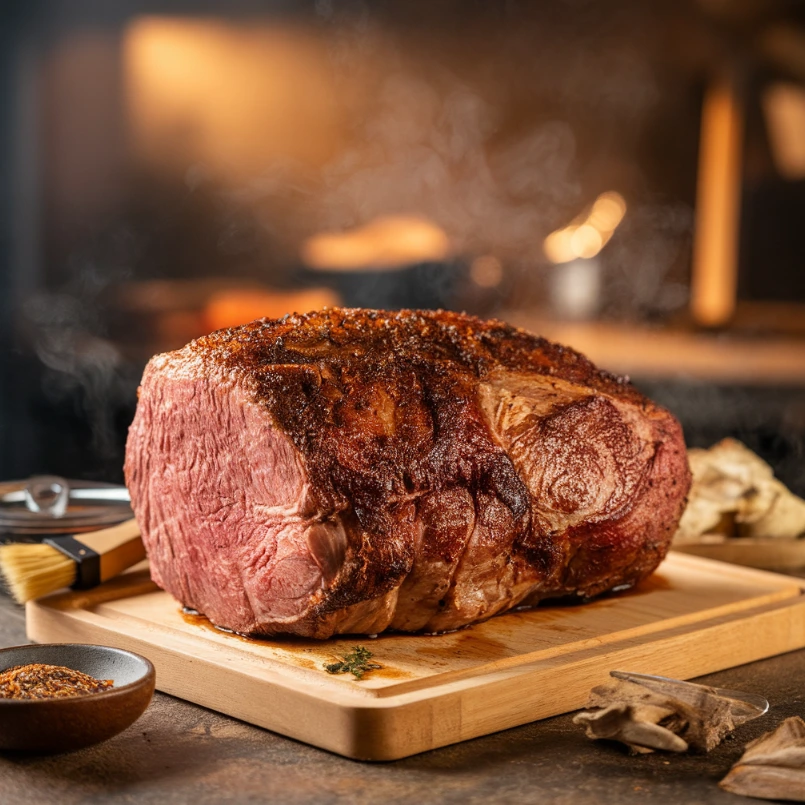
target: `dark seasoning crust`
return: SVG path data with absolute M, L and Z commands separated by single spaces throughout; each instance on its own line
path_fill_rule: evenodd
M 431 497 L 465 488 L 474 502 L 476 521 L 515 535 L 502 549 L 512 579 L 536 573 L 542 580 L 526 604 L 552 594 L 594 595 L 615 585 L 630 586 L 650 573 L 664 556 L 688 489 L 668 489 L 664 494 L 675 513 L 647 543 L 620 549 L 634 554 L 625 575 L 620 567 L 606 573 L 612 547 L 623 539 L 619 529 L 581 522 L 564 536 L 546 530 L 524 481 L 480 408 L 477 385 L 501 367 L 515 372 L 559 378 L 632 405 L 656 420 L 661 435 L 672 417 L 645 398 L 624 379 L 601 371 L 577 352 L 499 322 L 484 322 L 459 313 L 410 311 L 393 312 L 331 309 L 302 315 L 289 315 L 278 321 L 262 320 L 200 338 L 190 346 L 203 359 L 253 379 L 256 399 L 301 453 L 314 495 L 308 506 L 322 521 L 340 517 L 351 533 L 349 554 L 339 577 L 305 619 L 318 621 L 348 606 L 379 596 L 399 585 L 422 557 L 460 566 L 467 539 L 467 529 L 433 528 L 424 539 L 414 526 Z M 629 519 L 630 502 L 611 514 L 618 523 Z M 593 546 L 582 545 L 597 527 Z M 454 580 L 438 602 L 444 607 Z M 680 476 L 670 483 L 686 485 L 689 479 Z

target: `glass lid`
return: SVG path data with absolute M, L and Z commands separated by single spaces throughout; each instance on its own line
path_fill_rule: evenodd
M 126 487 L 107 483 L 66 479 L 56 476 L 37 476 L 26 480 L 0 482 L 0 533 L 33 537 L 66 533 L 75 534 L 118 523 L 133 516 Z

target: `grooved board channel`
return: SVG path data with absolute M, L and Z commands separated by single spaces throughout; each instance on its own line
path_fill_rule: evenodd
M 96 642 L 140 652 L 155 663 L 159 690 L 346 756 L 366 760 L 395 759 L 583 707 L 589 690 L 614 668 L 687 678 L 805 647 L 805 583 L 793 578 L 672 552 L 658 571 L 635 590 L 576 606 L 545 606 L 504 615 L 451 634 L 434 636 L 394 634 L 318 641 L 294 639 L 250 640 L 213 629 L 201 619 L 184 617 L 177 602 L 150 582 L 146 569 L 128 573 L 92 591 L 59 593 L 27 604 L 28 638 L 38 642 Z M 358 682 L 350 675 L 329 675 L 322 668 L 358 644 L 368 646 L 382 667 Z

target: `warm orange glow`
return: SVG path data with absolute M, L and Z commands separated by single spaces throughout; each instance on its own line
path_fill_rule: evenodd
M 623 219 L 626 211 L 626 203 L 622 196 L 616 192 L 609 191 L 602 194 L 595 200 L 587 222 L 602 232 L 613 232 Z
M 801 180 L 805 175 L 805 89 L 792 83 L 775 82 L 763 92 L 762 100 L 772 152 L 778 171 L 787 179 L 793 181 Z
M 553 232 L 544 240 L 543 249 L 546 257 L 555 264 L 565 263 L 580 258 L 588 259 L 596 256 L 609 240 L 626 213 L 626 202 L 620 194 L 610 190 L 600 195 L 589 209 L 576 218 L 567 226 Z
M 364 268 L 378 268 L 391 269 L 420 262 L 445 260 L 451 253 L 450 241 L 444 231 L 432 222 L 417 216 L 398 215 L 381 217 L 351 231 L 332 233 L 321 233 L 313 236 L 304 243 L 301 256 L 305 263 L 320 270 L 340 271 Z
M 474 259 L 470 266 L 470 276 L 472 280 L 477 286 L 485 288 L 492 288 L 498 286 L 503 278 L 503 267 L 499 259 L 492 255 L 483 255 Z
M 205 332 L 213 330 L 236 326 L 264 317 L 279 318 L 288 313 L 296 312 L 300 313 L 340 304 L 340 297 L 333 291 L 326 288 L 314 288 L 295 291 L 288 291 L 261 289 L 235 289 L 216 292 L 209 300 L 203 314 Z
M 576 255 L 583 258 L 590 258 L 598 254 L 603 245 L 602 235 L 596 228 L 589 224 L 583 224 L 575 229 L 571 235 L 569 241 L 571 248 Z
M 696 209 L 696 222 L 692 264 L 691 293 L 691 310 L 694 320 L 702 326 L 717 327 L 727 324 L 735 312 L 738 268 L 738 254 L 741 196 L 741 175 L 743 160 L 743 135 L 744 113 L 738 91 L 728 82 L 713 84 L 706 93 L 702 110 Z
M 145 17 L 134 20 L 125 33 L 125 64 L 132 145 L 139 158 L 160 165 L 187 165 L 199 160 L 212 170 L 235 179 L 254 178 L 277 154 L 319 164 L 328 158 L 337 136 L 337 117 L 326 57 L 326 45 L 309 32 L 279 24 L 263 25 L 180 18 Z

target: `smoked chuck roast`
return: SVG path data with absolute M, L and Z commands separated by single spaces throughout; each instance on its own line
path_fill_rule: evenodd
M 579 353 L 499 322 L 443 311 L 382 311 L 336 308 L 217 331 L 176 351 L 155 356 L 145 370 L 126 452 L 126 479 L 156 582 L 185 605 L 204 613 L 214 624 L 251 635 L 291 634 L 322 638 L 338 633 L 377 633 L 387 629 L 434 632 L 456 629 L 512 608 L 559 596 L 587 597 L 632 586 L 652 572 L 665 555 L 683 509 L 691 478 L 678 420 L 622 379 L 601 371 Z

